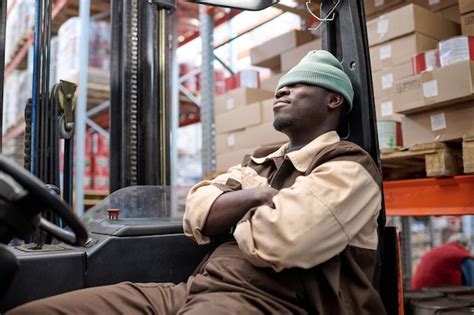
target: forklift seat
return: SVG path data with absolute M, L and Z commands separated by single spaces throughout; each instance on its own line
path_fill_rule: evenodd
M 396 227 L 390 226 L 386 226 L 383 231 L 383 250 L 381 254 L 380 286 L 379 292 L 388 315 L 393 315 L 404 314 L 404 306 L 402 273 L 400 249 L 400 239 L 399 232 Z

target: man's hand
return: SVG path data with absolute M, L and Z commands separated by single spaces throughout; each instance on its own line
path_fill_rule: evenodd
M 202 232 L 206 235 L 212 237 L 228 232 L 250 209 L 262 205 L 268 205 L 273 207 L 272 199 L 279 191 L 271 187 L 264 186 L 225 193 L 221 195 L 216 199 L 211 207 L 210 211 Z

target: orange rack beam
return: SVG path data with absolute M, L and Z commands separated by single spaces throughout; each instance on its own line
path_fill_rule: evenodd
M 430 178 L 410 180 L 390 181 L 384 182 L 384 194 L 386 214 L 390 216 L 420 216 L 443 215 L 474 215 L 474 175 L 465 175 L 446 178 Z

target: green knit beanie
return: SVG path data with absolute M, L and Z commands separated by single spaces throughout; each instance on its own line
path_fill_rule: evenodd
M 345 99 L 349 106 L 349 111 L 352 110 L 352 105 L 354 93 L 351 81 L 343 69 L 342 65 L 330 52 L 322 50 L 315 50 L 309 52 L 298 64 L 281 77 L 278 83 L 277 90 L 284 86 L 290 85 L 298 83 L 302 83 L 319 86 L 332 91 L 340 93 Z

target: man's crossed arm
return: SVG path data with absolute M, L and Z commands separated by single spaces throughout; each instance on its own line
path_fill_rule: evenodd
M 213 237 L 220 235 L 229 231 L 231 227 L 235 225 L 250 209 L 263 205 L 273 206 L 272 199 L 279 191 L 271 187 L 266 186 L 264 187 L 260 187 L 228 192 L 221 195 L 216 199 L 212 205 L 202 231 L 206 236 Z

